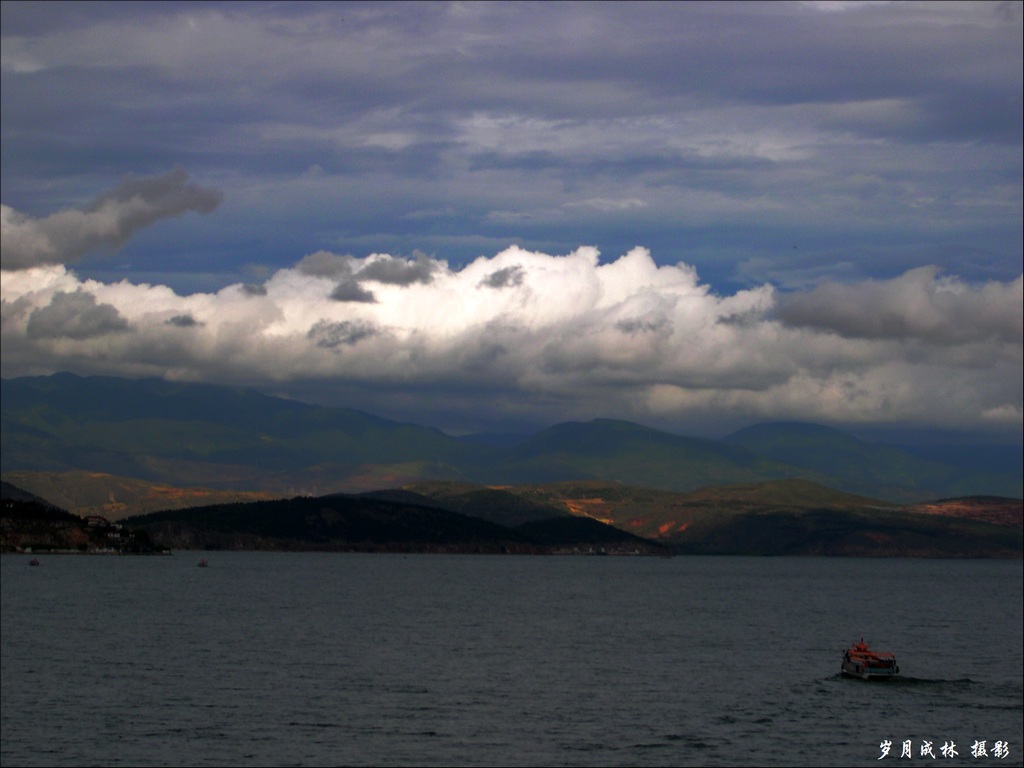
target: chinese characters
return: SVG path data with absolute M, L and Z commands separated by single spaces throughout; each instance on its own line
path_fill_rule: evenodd
M 945 740 L 939 747 L 934 741 L 922 739 L 916 755 L 916 759 L 929 759 L 934 760 L 946 758 L 955 758 L 961 756 L 955 741 Z M 969 754 L 973 758 L 987 758 L 1004 759 L 1010 755 L 1009 743 L 1002 740 L 990 742 L 986 740 L 975 740 L 965 754 Z M 915 759 L 914 742 L 910 739 L 901 741 L 901 747 L 898 759 Z M 880 755 L 877 759 L 881 760 L 891 757 L 896 757 L 893 747 L 893 742 L 889 739 L 883 739 L 879 744 Z

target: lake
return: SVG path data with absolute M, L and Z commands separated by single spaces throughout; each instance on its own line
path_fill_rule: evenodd
M 2 594 L 0 676 L 0 761 L 4 765 L 565 765 L 874 765 L 900 762 L 906 740 L 916 762 L 927 742 L 942 765 L 1021 765 L 1024 743 L 1024 565 L 1019 561 L 707 557 L 646 558 L 179 552 L 169 557 L 42 556 L 37 568 L 24 556 L 1 556 Z M 892 683 L 868 683 L 839 677 L 842 650 L 861 638 L 896 655 L 902 674 Z M 944 758 L 939 749 L 955 742 L 957 755 Z M 971 755 L 984 740 L 987 756 Z

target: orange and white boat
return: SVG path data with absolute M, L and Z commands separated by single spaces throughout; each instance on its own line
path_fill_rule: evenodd
M 868 680 L 889 680 L 899 673 L 894 654 L 890 652 L 873 651 L 862 639 L 844 652 L 841 668 L 841 672 L 845 676 Z

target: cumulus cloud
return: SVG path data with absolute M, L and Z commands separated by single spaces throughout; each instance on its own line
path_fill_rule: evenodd
M 252 296 L 266 296 L 266 287 L 261 284 L 254 284 L 250 283 L 241 285 L 241 289 L 244 294 Z
M 129 331 L 129 325 L 116 308 L 109 304 L 99 304 L 94 295 L 80 290 L 71 293 L 57 291 L 52 297 L 49 303 L 34 310 L 28 317 L 25 332 L 30 339 L 58 339 L 63 338 L 80 340 Z
M 362 280 L 370 280 L 382 283 L 397 285 L 410 285 L 414 283 L 430 284 L 437 267 L 436 263 L 424 254 L 416 253 L 413 259 L 396 258 L 389 255 L 375 255 L 369 258 L 366 264 L 358 271 L 358 277 Z
M 166 324 L 182 328 L 190 328 L 200 326 L 202 324 L 189 314 L 171 316 L 166 322 Z
M 658 317 L 649 319 L 637 318 L 624 319 L 619 321 L 615 324 L 616 328 L 626 334 L 631 335 L 650 333 L 654 333 L 666 328 L 669 325 L 667 319 L 663 317 Z
M 431 411 L 441 404 L 467 422 L 500 406 L 516 418 L 538 421 L 615 416 L 671 426 L 692 420 L 788 418 L 877 422 L 1020 423 L 1022 387 L 1021 278 L 1007 283 L 969 284 L 931 268 L 914 270 L 896 278 L 845 285 L 827 284 L 799 293 L 779 293 L 768 284 L 722 296 L 714 293 L 689 264 L 658 265 L 644 247 L 606 261 L 590 246 L 559 256 L 512 247 L 457 268 L 440 259 L 419 255 L 411 259 L 375 254 L 364 259 L 321 251 L 273 274 L 258 288 L 240 283 L 215 292 L 180 296 L 162 286 L 84 281 L 59 264 L 5 272 L 2 287 L 4 376 L 67 369 L 128 375 L 166 375 L 201 380 L 323 387 L 358 394 L 355 407 Z
M 830 332 L 848 338 L 879 339 L 917 339 L 940 345 L 955 345 L 992 338 L 1020 344 L 1024 334 L 1021 309 L 1024 304 L 1024 286 L 1020 277 L 1009 283 L 990 282 L 972 287 L 952 276 L 942 277 L 934 265 L 911 270 L 892 280 L 870 280 L 854 284 L 824 283 L 807 292 L 780 295 L 777 315 L 785 324 Z
M 375 303 L 376 299 L 372 291 L 365 289 L 355 280 L 351 278 L 346 278 L 338 283 L 331 292 L 330 298 L 339 302 L 350 302 Z
M 406 286 L 418 283 L 429 285 L 437 268 L 436 262 L 424 254 L 416 252 L 411 260 L 386 254 L 374 254 L 365 259 L 356 259 L 351 256 L 344 256 L 325 251 L 319 251 L 302 258 L 295 267 L 299 272 L 315 277 L 334 278 L 336 282 L 329 295 L 334 301 L 370 303 L 376 302 L 374 291 L 363 286 L 364 281 L 388 285 Z
M 99 197 L 84 210 L 64 210 L 36 220 L 5 205 L 0 206 L 0 231 L 2 238 L 0 249 L 0 263 L 4 270 L 18 270 L 46 264 L 71 264 L 88 252 L 101 247 L 118 247 L 135 233 L 161 219 L 178 216 L 190 211 L 209 213 L 219 205 L 222 193 L 189 182 L 187 173 L 180 168 L 162 175 L 127 179 L 111 191 Z
M 352 265 L 354 260 L 351 256 L 344 256 L 321 250 L 303 257 L 295 266 L 296 270 L 304 274 L 319 277 L 330 277 L 334 278 L 351 277 L 353 269 Z
M 523 267 L 516 265 L 497 270 L 485 276 L 478 284 L 482 287 L 488 287 L 497 289 L 510 286 L 514 287 L 522 284 L 524 277 Z
M 307 332 L 307 338 L 313 341 L 318 347 L 332 349 L 344 345 L 350 346 L 377 333 L 371 324 L 360 321 L 345 321 L 337 322 L 319 321 Z

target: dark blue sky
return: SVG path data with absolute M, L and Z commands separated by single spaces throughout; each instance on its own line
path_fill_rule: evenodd
M 859 427 L 935 427 L 1019 434 L 1022 422 L 1022 23 L 1020 3 L 311 3 L 5 3 L 2 27 L 3 376 L 67 370 L 241 383 L 463 430 L 601 416 L 628 418 L 680 431 L 719 432 L 764 418 L 800 418 Z

